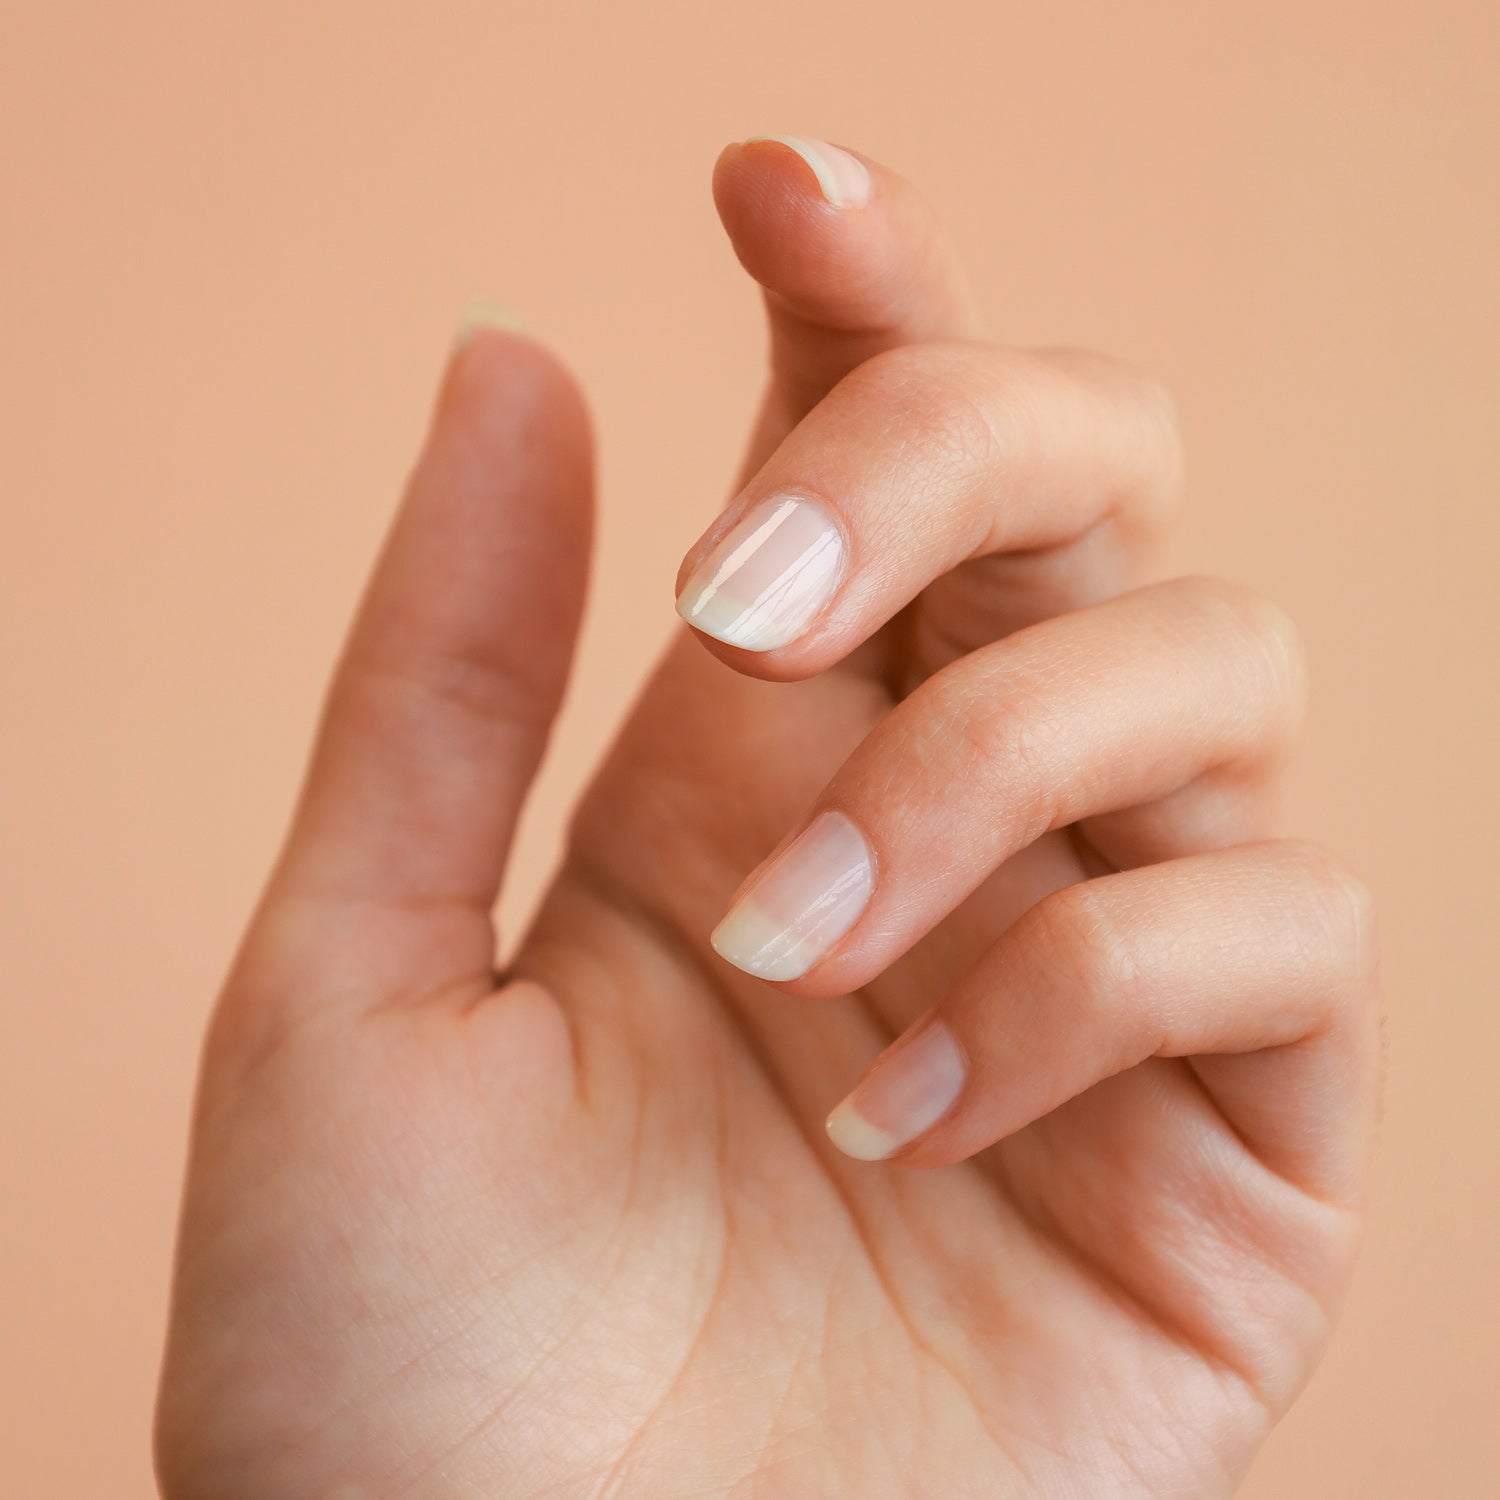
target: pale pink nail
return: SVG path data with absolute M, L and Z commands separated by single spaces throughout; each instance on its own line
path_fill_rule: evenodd
M 767 866 L 710 935 L 715 951 L 742 970 L 768 980 L 790 980 L 806 972 L 852 928 L 868 902 L 874 886 L 874 866 L 867 843 L 854 824 L 840 813 L 827 811 L 815 818 L 798 838 Z
M 853 1092 L 832 1111 L 825 1125 L 832 1141 L 846 1156 L 869 1161 L 886 1159 L 942 1119 L 953 1106 L 963 1088 L 966 1076 L 965 1056 L 949 1028 L 943 1022 L 933 1019 L 886 1050 Z
M 751 651 L 767 651 L 786 644 L 801 635 L 831 598 L 844 571 L 845 551 L 842 535 L 825 508 L 802 496 L 778 495 L 752 506 L 692 573 L 677 600 L 678 611 L 692 626 L 722 641 Z
M 838 208 L 859 208 L 868 203 L 871 195 L 871 177 L 865 165 L 849 152 L 815 138 L 784 135 L 764 135 L 750 138 L 745 144 L 757 142 L 776 142 L 796 152 L 813 171 L 824 199 Z

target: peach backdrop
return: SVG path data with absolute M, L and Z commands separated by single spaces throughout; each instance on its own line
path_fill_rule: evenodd
M 0 1494 L 31 1499 L 150 1495 L 147 1431 L 194 1060 L 203 1015 L 283 825 L 327 665 L 414 445 L 453 317 L 473 293 L 501 299 L 565 352 L 590 387 L 603 441 L 602 547 L 580 669 L 506 899 L 516 918 L 549 862 L 565 804 L 669 629 L 677 557 L 722 498 L 760 370 L 757 308 L 718 232 L 706 185 L 720 143 L 754 132 L 802 130 L 859 145 L 922 182 L 950 222 L 1006 339 L 1097 344 L 1165 373 L 1181 394 L 1195 496 L 1180 563 L 1238 575 L 1287 603 L 1306 625 L 1318 691 L 1292 821 L 1367 871 L 1385 906 L 1390 1064 L 1372 1236 L 1333 1354 L 1243 1491 L 1262 1500 L 1498 1495 L 1500 1012 L 1493 982 L 1500 269 L 1500 13 L 1493 3 L 1223 5 L 761 0 L 756 4 L 276 1 L 254 6 L 52 0 L 0 18 L 0 634 Z

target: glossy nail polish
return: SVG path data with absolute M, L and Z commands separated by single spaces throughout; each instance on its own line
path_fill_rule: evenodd
M 782 494 L 752 506 L 692 573 L 677 600 L 678 611 L 689 624 L 715 638 L 750 651 L 768 651 L 787 644 L 803 633 L 832 597 L 844 570 L 845 548 L 842 534 L 827 511 L 811 499 Z
M 935 1018 L 893 1045 L 876 1062 L 858 1087 L 831 1112 L 825 1125 L 832 1141 L 843 1153 L 855 1159 L 871 1161 L 889 1157 L 942 1119 L 957 1101 L 966 1079 L 965 1057 L 949 1027 Z
M 710 935 L 714 949 L 725 959 L 746 972 L 774 982 L 794 979 L 812 967 L 853 927 L 870 899 L 874 885 L 874 865 L 867 843 L 850 819 L 830 810 L 817 816 L 796 840 L 764 869 Z
M 861 161 L 850 153 L 826 142 L 812 138 L 775 134 L 753 137 L 744 144 L 759 142 L 776 142 L 797 153 L 813 171 L 823 198 L 837 208 L 861 208 L 868 202 L 871 195 L 871 179 L 868 170 Z

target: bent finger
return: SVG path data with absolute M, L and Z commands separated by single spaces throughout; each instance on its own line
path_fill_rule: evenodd
M 782 680 L 818 674 L 851 653 L 938 579 L 949 591 L 922 618 L 959 651 L 1055 613 L 1098 601 L 1140 582 L 1177 502 L 1180 448 L 1170 402 L 1157 383 L 1101 355 L 1015 351 L 951 341 L 897 349 L 871 358 L 850 374 L 802 421 L 689 553 L 679 576 L 678 610 L 720 657 L 743 672 Z M 947 659 L 941 647 L 920 642 L 909 674 L 919 679 Z M 987 568 L 963 588 L 942 575 L 983 560 Z
M 931 1165 L 961 1160 L 1038 1120 L 1093 1085 L 1151 1058 L 1191 1059 L 1200 1080 L 1234 1132 L 1273 1170 L 1321 1196 L 1345 1201 L 1357 1193 L 1372 1126 L 1378 1069 L 1373 922 L 1366 888 L 1321 850 L 1289 840 L 1216 852 L 1083 882 L 1049 895 L 1006 932 L 953 993 L 886 1050 L 829 1118 L 830 1135 L 848 1155 Z
M 1030 627 L 955 662 L 919 687 L 872 730 L 830 781 L 802 828 L 749 878 L 712 936 L 718 953 L 745 971 L 813 995 L 843 994 L 870 982 L 953 910 L 994 870 L 1049 831 L 1125 809 L 1139 809 L 1128 828 L 1105 826 L 1115 842 L 1146 839 L 1158 859 L 1250 834 L 1264 814 L 1263 781 L 1278 773 L 1300 710 L 1286 616 L 1263 600 L 1218 579 L 1178 579 Z

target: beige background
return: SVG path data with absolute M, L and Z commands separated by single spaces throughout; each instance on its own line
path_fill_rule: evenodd
M 1500 1495 L 1497 1168 L 1499 1017 L 1493 980 L 1500 302 L 1500 8 L 1478 4 L 898 3 L 894 0 L 477 4 L 448 0 L 243 4 L 12 2 L 0 14 L 0 837 L 0 1494 L 31 1499 L 149 1495 L 147 1429 L 196 1041 L 213 991 L 281 829 L 326 667 L 418 433 L 452 319 L 473 293 L 500 298 L 561 348 L 588 382 L 603 437 L 602 547 L 580 669 L 507 902 L 514 916 L 544 871 L 566 801 L 672 624 L 670 586 L 678 556 L 722 498 L 759 371 L 757 308 L 718 232 L 706 184 L 718 146 L 750 132 L 803 130 L 859 145 L 921 181 L 951 224 L 1006 339 L 1099 344 L 1169 376 L 1186 412 L 1194 498 L 1181 564 L 1239 575 L 1289 604 L 1306 624 L 1318 689 L 1294 821 L 1362 866 L 1384 899 L 1388 957 L 1389 1079 L 1372 1236 L 1339 1338 L 1315 1385 L 1269 1446 L 1244 1493 L 1266 1500 Z

